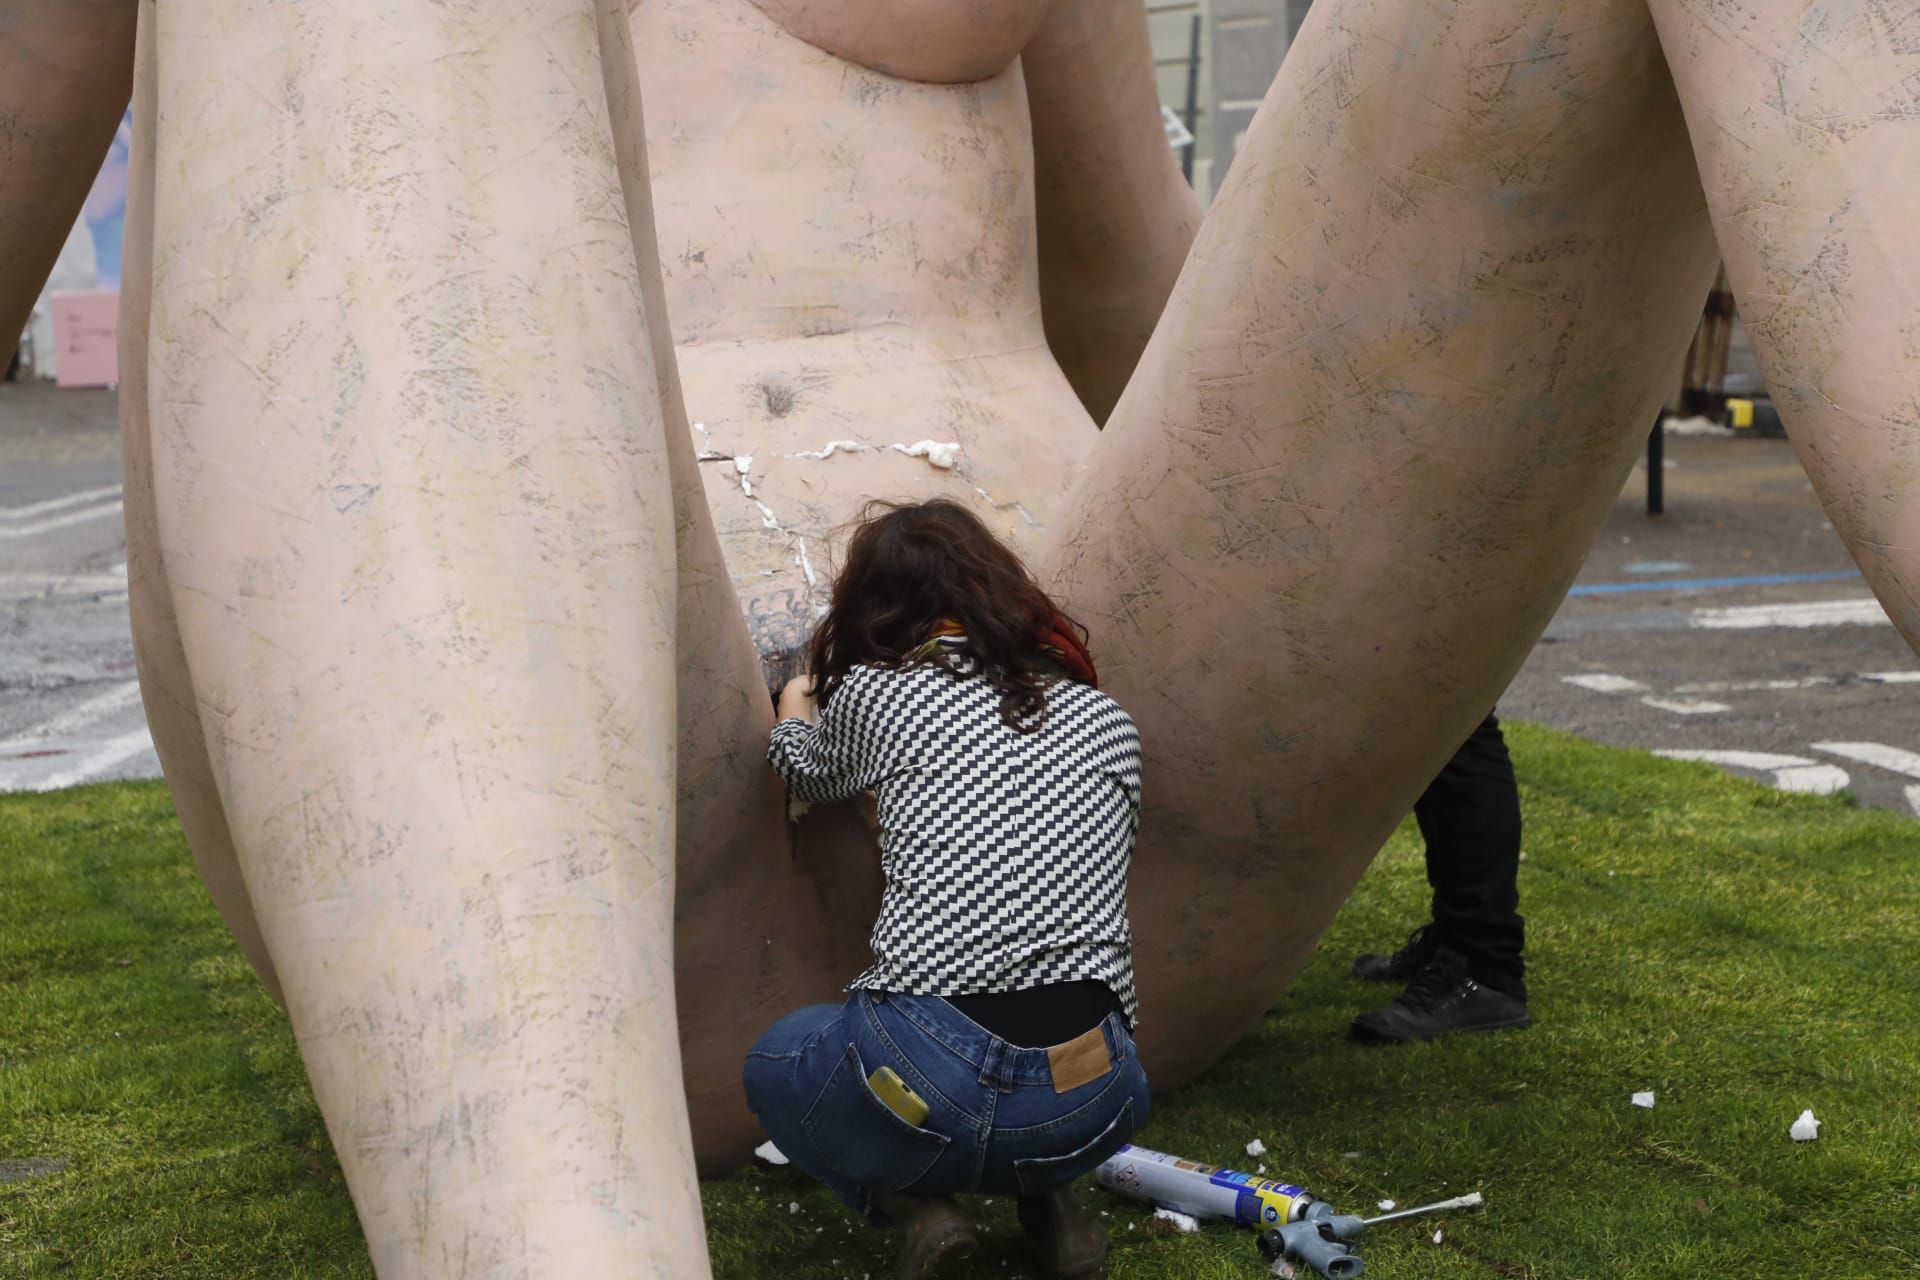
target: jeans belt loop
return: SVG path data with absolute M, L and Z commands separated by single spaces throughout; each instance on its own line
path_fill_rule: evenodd
M 1008 1070 L 1007 1061 L 1011 1048 L 1006 1041 L 996 1036 L 991 1036 L 982 1061 L 979 1083 L 994 1088 L 1001 1093 L 1011 1093 L 1013 1084 Z

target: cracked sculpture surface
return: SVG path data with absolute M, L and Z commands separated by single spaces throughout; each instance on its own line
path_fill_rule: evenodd
M 1139 0 L 503 0 L 9 0 L 0 15 L 0 331 L 24 317 L 131 92 L 137 141 L 122 320 L 128 556 L 140 672 L 153 732 L 194 857 L 244 952 L 288 1011 L 381 1276 L 705 1275 L 696 1170 L 724 1170 L 759 1140 L 740 1091 L 742 1052 L 776 1015 L 834 994 L 861 967 L 880 884 L 871 834 L 849 805 L 789 817 L 764 753 L 777 687 L 825 597 L 836 528 L 866 496 L 958 498 L 1011 540 L 1090 633 L 1102 673 L 1145 739 L 1147 797 L 1131 894 L 1146 1065 L 1162 1087 L 1202 1070 L 1273 1002 L 1417 791 L 1494 701 L 1562 598 L 1678 367 L 1722 251 L 1770 387 L 1837 530 L 1906 637 L 1920 636 L 1920 241 L 1920 16 L 1873 0 L 1319 0 L 1204 219 L 1165 148 Z

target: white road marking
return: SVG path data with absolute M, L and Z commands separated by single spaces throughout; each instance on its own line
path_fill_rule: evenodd
M 41 792 L 53 791 L 87 782 L 143 752 L 153 750 L 153 743 L 146 726 L 109 740 L 74 766 L 42 780 L 30 789 Z
M 0 574 L 0 600 L 19 600 L 40 597 L 62 597 L 124 594 L 128 587 L 126 566 L 122 564 L 100 573 L 79 574 L 22 573 Z
M 138 681 L 128 681 L 80 704 L 12 738 L 0 742 L 0 751 L 14 750 L 37 745 L 50 738 L 69 734 L 126 709 L 141 704 Z
M 1644 692 L 1649 688 L 1645 684 L 1613 674 L 1602 673 L 1562 676 L 1562 682 L 1596 692 L 1608 693 Z
M 1905 670 L 1874 673 L 1863 673 L 1860 679 L 1884 683 L 1920 683 L 1920 670 Z
M 68 512 L 31 523 L 20 525 L 0 524 L 0 539 L 19 539 L 108 516 L 118 516 L 122 509 L 122 503 L 116 500 L 110 503 L 77 511 Z
M 1804 628 L 1847 625 L 1891 625 L 1891 620 L 1876 599 L 1869 597 L 1797 603 L 1756 605 L 1694 610 L 1689 618 L 1689 627 L 1704 629 Z
M 1728 704 L 1702 699 L 1680 697 L 1668 698 L 1648 696 L 1640 699 L 1642 704 L 1656 709 L 1684 715 L 1714 714 L 1727 712 L 1732 709 Z
M 108 498 L 119 499 L 122 491 L 122 485 L 115 484 L 17 507 L 0 507 L 0 521 L 23 521 L 32 517 Z
M 1738 750 L 1710 750 L 1662 749 L 1652 753 L 1663 758 L 1704 762 L 1730 768 L 1743 768 L 1772 774 L 1772 785 L 1783 791 L 1811 794 L 1831 794 L 1845 788 L 1851 780 L 1844 770 L 1797 756 Z
M 1812 745 L 1814 750 L 1867 764 L 1909 777 L 1920 778 L 1920 753 L 1871 742 L 1817 742 Z
M 1743 681 L 1716 681 L 1685 683 L 1674 687 L 1674 692 L 1680 694 L 1699 694 L 1768 691 L 1778 691 L 1838 684 L 1838 678 L 1830 676 L 1810 676 L 1801 678 Z
M 96 685 L 106 681 L 124 681 L 134 665 L 129 638 L 124 654 L 107 654 L 107 662 L 63 660 L 32 651 L 14 652 L 0 645 L 0 688 L 9 693 L 19 690 L 44 693 L 55 692 L 77 684 Z

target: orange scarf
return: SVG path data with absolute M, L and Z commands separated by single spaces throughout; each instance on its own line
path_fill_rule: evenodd
M 1098 687 L 1097 671 L 1087 647 L 1074 626 L 1062 615 L 1055 613 L 1039 630 L 1037 637 L 1041 651 L 1065 667 L 1070 677 L 1094 688 Z M 926 642 L 909 655 L 909 661 L 922 661 L 934 652 L 941 638 L 964 637 L 966 631 L 956 619 L 942 619 Z

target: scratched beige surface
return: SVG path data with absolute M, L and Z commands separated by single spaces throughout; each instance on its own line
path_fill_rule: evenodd
M 621 151 L 641 145 L 624 10 L 615 1 L 539 0 L 508 6 L 369 3 L 341 8 L 185 1 L 151 9 L 157 129 L 148 403 L 160 549 L 225 814 L 303 1053 L 382 1275 L 705 1274 L 706 1264 L 673 1012 L 675 539 L 664 405 L 651 342 Z
M 954 84 L 990 79 L 1002 72 L 1026 47 L 1049 9 L 1048 0 L 896 0 L 888 4 L 847 4 L 834 0 L 754 0 L 755 4 L 786 31 L 849 62 L 899 78 L 929 83 Z
M 1653 8 L 1681 95 L 1741 316 L 1790 436 L 1839 534 L 1903 635 L 1920 644 L 1920 349 L 1920 8 L 1908 3 L 1785 5 L 1744 0 L 1655 0 Z
M 1032 151 L 1023 78 L 1010 50 L 989 79 L 959 85 L 911 83 L 855 64 L 794 37 L 745 0 L 662 0 L 634 12 L 641 79 L 650 106 L 648 147 L 668 304 L 704 482 L 757 643 L 775 661 L 801 646 L 829 592 L 832 532 L 853 514 L 860 494 L 954 498 L 975 505 L 1002 535 L 1027 548 L 1097 433 L 1046 346 L 1035 254 Z M 788 672 L 770 661 L 770 684 Z
M 1393 822 L 1510 676 L 1561 596 L 1673 373 L 1713 267 L 1710 202 L 1768 374 L 1839 529 L 1912 637 L 1913 350 L 1913 32 L 1869 2 L 1819 9 L 1655 0 L 1672 74 L 1645 6 L 1634 2 L 1320 0 L 1203 226 L 1166 153 L 1134 0 L 907 6 L 664 0 L 635 9 L 642 125 L 623 0 L 277 5 L 264 0 L 146 0 L 124 329 L 130 583 L 148 712 L 197 861 L 243 947 L 288 1006 L 382 1276 L 703 1273 L 695 1168 L 735 1162 L 758 1139 L 739 1099 L 739 1054 L 769 1020 L 857 971 L 876 894 L 871 837 L 848 810 L 817 811 L 793 828 L 763 762 L 768 680 L 789 665 L 832 572 L 832 532 L 867 495 L 960 497 L 995 521 L 1091 626 L 1103 671 L 1146 735 L 1149 810 L 1132 893 L 1149 1067 L 1164 1087 L 1206 1066 L 1281 992 Z M 103 24 L 97 65 L 66 51 L 53 112 L 0 91 L 0 134 L 81 137 L 124 96 L 125 32 Z M 66 174 L 35 212 L 0 198 L 0 260 L 71 222 L 77 158 L 50 169 L 45 146 L 0 151 L 1 174 Z M 38 283 L 0 275 L 0 305 Z
M 131 103 L 136 137 L 130 158 L 129 192 L 124 241 L 119 346 L 122 377 L 119 399 L 130 618 L 137 667 L 147 719 L 187 841 L 212 899 L 269 992 L 283 1004 L 284 998 L 247 886 L 214 776 L 160 542 L 149 419 L 148 366 L 153 243 L 155 69 L 152 54 L 154 0 L 140 0 L 139 53 Z
M 1504 688 L 1566 590 L 1672 379 L 1715 267 L 1712 239 L 1673 89 L 1643 4 L 1511 0 L 1456 6 L 1327 0 L 1315 5 L 1209 212 L 1168 309 L 1042 561 L 1098 637 L 1104 673 L 1148 743 L 1146 806 L 1133 884 L 1145 1056 L 1162 1084 L 1182 1080 L 1212 1061 L 1283 989 L 1396 820 Z

